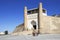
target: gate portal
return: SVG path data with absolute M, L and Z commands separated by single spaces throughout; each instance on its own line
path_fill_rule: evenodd
M 33 21 L 31 21 L 31 23 L 34 29 L 36 29 L 36 23 L 33 19 Z

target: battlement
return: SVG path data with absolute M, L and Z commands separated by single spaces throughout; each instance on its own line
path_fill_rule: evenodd
M 39 8 L 32 8 L 34 9 L 29 9 L 27 12 L 27 14 L 30 14 L 39 13 Z M 43 13 L 47 13 L 47 10 L 43 8 L 43 10 L 42 8 Z

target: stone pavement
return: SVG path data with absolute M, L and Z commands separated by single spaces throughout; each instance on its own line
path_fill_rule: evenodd
M 41 34 L 37 36 L 27 35 L 10 35 L 0 36 L 0 40 L 60 40 L 60 34 Z

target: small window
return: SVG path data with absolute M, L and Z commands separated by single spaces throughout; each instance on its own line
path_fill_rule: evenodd
M 32 11 L 28 11 L 28 14 L 32 13 L 30 12 Z
M 43 8 L 43 13 L 47 13 L 46 12 Z

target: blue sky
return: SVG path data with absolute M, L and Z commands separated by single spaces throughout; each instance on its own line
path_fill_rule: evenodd
M 27 6 L 29 8 L 27 9 L 37 8 L 39 3 L 42 2 L 43 4 L 43 8 L 47 9 L 47 11 L 48 15 L 59 14 L 60 14 L 60 0 L 0 0 L 0 32 L 4 32 L 5 30 L 9 30 L 7 31 L 12 32 L 15 28 L 17 26 L 22 23 L 23 23 L 24 17 L 24 6 Z

